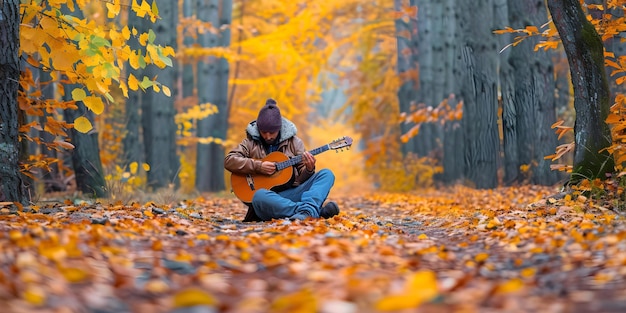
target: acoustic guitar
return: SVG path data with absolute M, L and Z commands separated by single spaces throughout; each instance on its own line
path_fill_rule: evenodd
M 277 171 L 273 175 L 250 174 L 231 174 L 231 182 L 232 190 L 236 197 L 246 204 L 250 204 L 256 190 L 264 188 L 276 191 L 283 190 L 293 182 L 294 178 L 294 170 L 293 166 L 301 162 L 303 157 L 300 155 L 289 158 L 288 156 L 281 152 L 276 151 L 269 154 L 261 160 L 266 161 L 275 162 Z M 344 148 L 349 149 L 353 142 L 352 138 L 346 136 L 333 141 L 330 143 L 309 151 L 313 156 L 329 150 L 341 150 Z

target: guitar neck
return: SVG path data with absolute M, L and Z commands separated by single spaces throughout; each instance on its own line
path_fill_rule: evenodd
M 286 168 L 297 164 L 301 162 L 303 157 L 302 155 L 298 155 L 298 156 L 293 157 L 288 160 L 281 162 L 280 162 L 276 164 L 277 170 L 281 170 Z M 309 151 L 312 155 L 316 155 L 329 150 L 330 148 L 328 144 L 323 146 L 322 146 Z

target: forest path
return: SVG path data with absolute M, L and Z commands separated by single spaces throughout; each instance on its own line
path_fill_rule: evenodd
M 143 204 L 50 204 L 17 213 L 5 207 L 0 212 L 0 300 L 10 312 L 239 312 L 412 312 L 417 307 L 424 312 L 626 312 L 626 230 L 622 216 L 587 199 L 551 198 L 554 189 L 527 186 L 484 191 L 458 187 L 447 190 L 430 190 L 412 194 L 376 194 L 336 198 L 343 213 L 333 218 L 300 221 L 278 220 L 261 223 L 241 223 L 245 209 L 237 199 L 226 197 L 209 197 L 183 201 L 171 206 L 150 202 Z

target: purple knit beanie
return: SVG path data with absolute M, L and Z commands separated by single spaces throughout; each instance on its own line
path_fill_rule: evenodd
M 258 115 L 256 122 L 258 130 L 262 132 L 274 132 L 279 131 L 282 125 L 282 119 L 280 111 L 276 104 L 276 101 L 270 98 L 266 102 L 265 106 L 261 109 Z

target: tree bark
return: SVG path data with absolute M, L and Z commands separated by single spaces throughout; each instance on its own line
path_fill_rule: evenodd
M 511 50 L 507 65 L 511 67 L 511 78 L 514 83 L 514 92 L 511 99 L 505 98 L 503 122 L 505 126 L 505 182 L 510 184 L 515 182 L 521 183 L 527 178 L 532 184 L 547 185 L 553 185 L 557 179 L 556 173 L 550 169 L 550 162 L 543 157 L 553 153 L 557 145 L 557 136 L 550 127 L 556 120 L 556 102 L 554 89 L 556 85 L 554 77 L 553 52 L 544 50 L 534 51 L 535 46 L 538 42 L 539 38 L 527 38 L 522 43 L 506 50 Z M 529 26 L 544 24 L 548 17 L 546 8 L 543 2 L 531 0 L 508 0 L 510 26 L 517 29 Z M 522 173 L 519 168 L 523 165 L 529 166 L 530 172 Z
M 494 19 L 494 2 L 490 0 L 481 0 L 460 4 L 460 21 L 459 28 L 467 32 L 460 46 L 459 66 L 462 72 L 460 79 L 462 83 L 461 94 L 464 105 L 462 125 L 465 136 L 465 156 L 466 176 L 474 187 L 482 189 L 494 188 L 498 186 L 497 172 L 499 157 L 499 145 L 497 117 L 498 104 L 497 99 L 496 71 L 498 58 L 495 39 L 492 33 L 494 27 L 491 23 Z
M 448 98 L 448 104 L 452 110 L 456 110 L 459 104 L 458 97 L 460 94 L 458 79 L 458 67 L 455 66 L 455 58 L 457 50 L 457 45 L 461 37 L 457 23 L 458 8 L 455 0 L 445 0 L 443 24 L 445 25 L 444 30 L 444 49 L 443 53 L 445 66 L 444 91 Z M 451 121 L 445 121 L 443 137 L 443 171 L 442 179 L 444 183 L 455 183 L 462 179 L 465 171 L 463 154 L 464 148 L 464 138 L 460 120 L 453 120 Z
M 90 195 L 100 199 L 108 196 L 103 171 L 102 164 L 99 152 L 98 134 L 94 129 L 85 134 L 72 129 L 69 132 L 72 144 L 76 147 L 71 152 L 72 162 L 72 166 L 74 170 L 77 188 L 86 195 Z M 85 116 L 94 124 L 94 114 L 86 108 L 82 101 L 77 101 L 78 110 L 68 109 L 64 110 L 64 117 L 67 122 L 72 123 L 78 117 Z M 71 91 L 79 85 L 65 85 L 65 91 L 66 97 L 71 97 Z
M 609 147 L 612 143 L 610 130 L 605 121 L 608 115 L 610 104 L 610 94 L 604 64 L 604 48 L 600 37 L 594 27 L 587 19 L 578 0 L 548 0 L 548 6 L 568 58 L 574 93 L 574 105 L 576 113 L 576 119 L 574 128 L 575 144 L 573 169 L 570 179 L 570 184 L 574 184 L 583 179 L 606 179 L 608 174 L 614 170 L 614 161 L 609 152 L 603 149 Z
M 228 89 L 229 65 L 227 59 L 211 57 L 200 62 L 198 66 L 198 90 L 199 104 L 210 103 L 217 106 L 218 112 L 209 116 L 198 122 L 198 137 L 210 137 L 225 140 L 228 126 Z M 222 143 L 213 142 L 208 144 L 199 143 L 197 147 L 196 176 L 196 189 L 201 192 L 214 191 L 221 191 L 225 189 L 223 161 L 225 153 Z M 232 16 L 232 0 L 199 0 L 197 4 L 198 16 L 202 21 L 208 22 L 220 29 L 231 24 Z M 218 34 L 207 33 L 201 36 L 200 43 L 202 47 L 226 47 L 230 45 L 230 28 L 226 27 Z
M 177 72 L 176 67 L 176 60 L 172 60 L 174 65 L 162 69 L 151 66 L 146 68 L 145 73 L 149 78 L 158 77 L 158 82 L 172 90 L 172 96 L 167 96 L 161 91 L 157 92 L 151 91 L 141 94 L 141 117 L 143 141 L 146 161 L 151 167 L 147 174 L 148 186 L 154 189 L 179 185 L 178 175 L 180 167 L 180 162 L 177 154 L 175 114 L 174 102 L 175 96 L 178 91 L 175 87 Z M 170 46 L 176 50 L 176 31 L 178 16 L 178 4 L 174 1 L 159 1 L 160 18 L 152 25 L 148 20 L 143 20 L 145 30 L 152 28 L 156 34 L 155 43 L 164 46 Z
M 20 13 L 19 8 L 20 2 L 16 0 L 5 0 L 0 3 L 0 128 L 0 179 L 2 186 L 0 201 L 10 201 L 25 204 L 28 201 L 19 167 L 20 148 L 19 141 L 18 105 L 17 101 L 20 75 L 19 50 L 19 31 Z
M 416 77 L 418 71 L 416 61 L 415 63 L 416 53 L 412 47 L 412 42 L 416 34 L 417 29 L 412 26 L 416 26 L 416 20 L 417 16 L 409 16 L 405 18 L 399 18 L 395 20 L 397 49 L 397 72 L 402 81 L 397 93 L 398 97 L 400 111 L 410 115 L 411 104 L 415 101 L 418 83 Z M 411 152 L 415 152 L 415 138 L 409 138 L 407 142 L 402 145 L 402 154 L 406 155 Z M 394 0 L 394 7 L 396 11 L 400 12 L 405 5 L 410 1 Z M 401 123 L 400 128 L 402 134 L 408 133 L 412 126 L 406 123 Z

